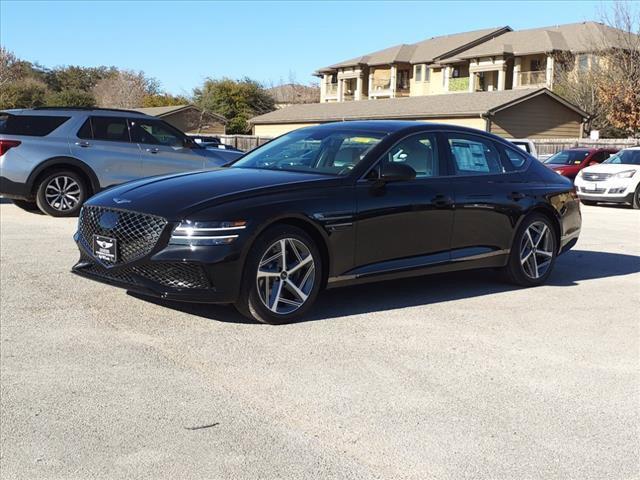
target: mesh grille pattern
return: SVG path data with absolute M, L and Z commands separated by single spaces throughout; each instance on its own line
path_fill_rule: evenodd
M 129 262 L 148 254 L 154 247 L 167 223 L 163 218 L 132 212 L 115 210 L 92 206 L 84 206 L 81 212 L 79 223 L 79 229 L 82 240 L 88 250 L 92 251 L 93 241 L 93 235 L 101 235 L 117 239 L 118 244 L 117 263 Z M 113 228 L 105 228 L 100 225 L 101 218 L 106 212 L 117 220 Z
M 171 288 L 182 289 L 190 289 L 194 288 L 205 289 L 210 287 L 209 282 L 201 266 L 196 264 L 172 262 L 156 262 L 121 268 L 115 271 L 96 263 L 90 257 L 83 253 L 80 260 L 89 264 L 81 269 L 88 273 L 104 278 L 135 285 L 140 283 L 136 277 L 141 277 L 152 282 Z
M 134 272 L 147 279 L 165 286 L 173 288 L 208 288 L 209 284 L 202 269 L 199 265 L 184 263 L 158 263 L 160 262 L 141 265 L 133 267 Z
M 589 181 L 600 181 L 605 180 L 611 177 L 613 175 L 609 173 L 583 172 L 583 179 Z

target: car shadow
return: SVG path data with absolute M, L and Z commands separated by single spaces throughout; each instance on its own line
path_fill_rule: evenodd
M 433 275 L 381 282 L 329 290 L 322 292 L 308 316 L 299 322 L 316 321 L 340 317 L 444 302 L 511 291 L 520 288 L 504 282 L 498 270 L 485 269 Z M 614 253 L 579 250 L 572 250 L 558 258 L 547 284 L 558 287 L 570 287 L 587 280 L 627 275 L 640 272 L 640 256 Z M 232 306 L 176 302 L 148 297 L 128 292 L 132 296 L 157 305 L 185 313 L 223 322 L 248 324 L 253 322 L 241 315 Z

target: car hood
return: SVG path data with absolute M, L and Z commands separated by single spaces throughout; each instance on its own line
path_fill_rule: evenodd
M 219 149 L 220 150 L 212 150 L 203 148 L 197 151 L 199 155 L 205 157 L 205 168 L 215 167 L 222 166 L 235 160 L 244 154 L 243 152 L 239 152 L 235 151 Z
M 625 171 L 633 170 L 640 171 L 640 165 L 628 164 L 610 164 L 602 163 L 604 164 L 594 165 L 586 168 L 581 171 L 591 173 L 605 173 L 614 174 Z
M 336 178 L 323 175 L 276 170 L 266 170 L 239 168 L 220 168 L 218 169 L 152 177 L 134 181 L 111 188 L 92 197 L 86 204 L 134 211 L 156 215 L 175 221 L 181 220 L 190 214 L 229 200 L 294 188 L 307 186 L 311 184 L 334 183 Z

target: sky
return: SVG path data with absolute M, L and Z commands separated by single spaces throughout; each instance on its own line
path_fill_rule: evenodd
M 318 68 L 402 43 L 413 43 L 435 36 L 505 25 L 520 29 L 599 19 L 607 4 L 600 1 L 400 1 L 262 1 L 258 2 L 152 1 L 92 1 L 53 2 L 0 0 L 0 43 L 19 57 L 49 67 L 65 65 L 97 66 L 104 65 L 143 71 L 160 82 L 162 89 L 174 94 L 189 94 L 208 77 L 252 78 L 268 85 L 288 82 L 291 77 L 302 84 L 318 80 L 311 74 Z

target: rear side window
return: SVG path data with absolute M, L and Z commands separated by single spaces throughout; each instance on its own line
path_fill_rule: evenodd
M 448 134 L 448 143 L 452 157 L 457 175 L 499 174 L 504 172 L 499 153 L 495 145 L 490 140 L 486 140 L 476 136 L 459 134 Z
M 92 116 L 90 128 L 91 127 L 94 140 L 100 140 L 126 142 L 130 142 L 129 131 L 126 119 L 118 117 L 104 117 Z M 86 135 L 87 133 L 86 122 L 78 133 L 78 137 L 81 132 Z M 87 137 L 79 137 L 83 139 Z
M 14 115 L 7 113 L 0 113 L 0 134 L 31 136 L 46 136 L 67 121 L 71 117 L 55 116 L 25 115 Z
M 513 170 L 518 170 L 524 167 L 528 158 L 517 150 L 506 147 L 504 147 L 505 154 L 507 159 L 510 163 Z

